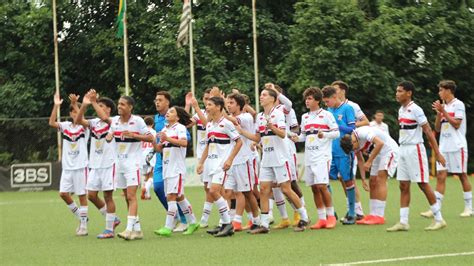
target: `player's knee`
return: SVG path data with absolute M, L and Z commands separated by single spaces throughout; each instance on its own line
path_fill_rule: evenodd
M 69 197 L 69 193 L 67 192 L 60 192 L 59 195 L 62 199 L 67 199 Z
M 399 187 L 402 192 L 407 192 L 409 189 L 410 184 L 406 182 L 400 182 L 400 183 Z
M 87 193 L 87 197 L 89 201 L 94 202 L 97 200 L 97 196 L 98 195 L 89 193 L 88 195 Z

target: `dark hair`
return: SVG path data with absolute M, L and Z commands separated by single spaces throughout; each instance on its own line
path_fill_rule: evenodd
M 384 111 L 380 110 L 376 110 L 375 113 L 375 114 L 380 113 L 384 114 Z
M 343 151 L 347 154 L 348 154 L 353 150 L 352 139 L 351 135 L 349 134 L 345 134 L 340 140 L 340 145 Z
M 204 94 L 209 94 L 211 92 L 212 88 L 208 88 L 204 90 Z
M 171 101 L 171 95 L 166 91 L 158 91 L 156 94 L 156 96 L 160 96 L 158 95 L 164 96 L 170 103 Z
M 250 98 L 249 96 L 245 94 L 241 94 L 245 101 L 245 104 L 250 104 L 251 103 Z
M 74 110 L 74 108 L 72 104 L 70 105 L 69 106 L 69 112 L 75 111 Z M 81 107 L 81 103 L 78 102 L 76 103 L 79 108 Z
M 236 102 L 239 106 L 240 107 L 240 111 L 242 111 L 246 103 L 245 99 L 242 94 L 234 93 L 232 93 L 227 96 L 227 97 L 236 101 Z
M 153 117 L 149 116 L 146 116 L 144 119 L 145 124 L 149 126 L 153 126 L 154 125 L 154 121 Z
M 322 99 L 322 93 L 320 88 L 316 87 L 309 87 L 304 91 L 303 96 L 303 97 L 305 101 L 307 97 L 312 96 L 315 100 L 320 102 Z
M 278 84 L 274 84 L 274 87 L 279 93 L 283 93 L 283 88 L 281 88 Z
M 349 89 L 349 88 L 348 84 L 343 81 L 339 80 L 335 81 L 331 84 L 331 86 L 335 86 L 336 85 L 340 87 L 340 89 L 344 90 L 346 93 L 347 95 L 347 93 Z
M 121 96 L 122 99 L 126 100 L 126 101 L 129 105 L 134 106 L 135 104 L 135 100 L 130 96 Z
M 413 94 L 415 90 L 415 85 L 410 81 L 403 81 L 398 84 L 399 87 L 404 87 L 402 88 L 406 91 L 411 91 L 412 93 Z
M 336 94 L 336 90 L 333 86 L 327 85 L 323 87 L 322 92 L 323 98 L 329 98 Z
M 221 111 L 225 108 L 224 99 L 220 97 L 216 96 L 209 98 L 209 101 L 214 102 L 212 103 L 220 107 Z
M 102 103 L 103 104 L 107 107 L 111 109 L 110 110 L 111 114 L 115 112 L 116 106 L 112 99 L 111 99 L 107 97 L 101 97 L 98 101 L 98 103 Z
M 452 80 L 443 80 L 438 83 L 438 87 L 440 87 L 446 89 L 451 90 L 452 94 L 455 94 L 456 88 L 457 88 L 456 83 Z
M 189 125 L 191 122 L 191 117 L 187 111 L 183 108 L 179 106 L 175 106 L 171 107 L 174 108 L 176 110 L 178 118 L 178 122 L 183 125 Z
M 277 93 L 273 90 L 271 89 L 264 88 L 263 90 L 266 90 L 270 96 L 272 96 L 275 100 L 273 101 L 276 101 L 278 97 Z

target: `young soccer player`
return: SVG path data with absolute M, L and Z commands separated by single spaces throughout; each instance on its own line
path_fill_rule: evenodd
M 260 171 L 261 221 L 261 226 L 249 232 L 253 234 L 269 233 L 269 200 L 273 183 L 277 183 L 283 192 L 295 206 L 301 217 L 301 219 L 294 230 L 298 232 L 304 231 L 309 222 L 306 210 L 297 194 L 291 188 L 291 174 L 289 166 L 289 151 L 288 146 L 285 141 L 286 135 L 286 125 L 284 113 L 275 108 L 275 104 L 278 97 L 277 93 L 273 89 L 264 88 L 260 95 L 260 102 L 264 110 L 264 112 L 258 114 L 256 120 L 256 133 L 247 132 L 238 127 L 239 132 L 246 137 L 258 143 L 261 141 L 263 153 Z
M 140 172 L 143 179 L 141 191 L 141 200 L 151 200 L 150 190 L 153 182 L 153 178 L 152 178 L 154 170 L 154 166 L 156 163 L 156 156 L 154 156 L 154 150 L 153 143 L 147 142 L 141 142 L 141 150 L 142 154 L 140 166 Z M 146 126 L 147 124 L 148 129 L 153 136 L 156 136 L 156 132 L 154 129 L 154 120 L 152 116 L 148 116 L 144 118 Z M 147 160 L 147 157 L 152 159 Z
M 356 218 L 355 206 L 356 198 L 354 176 L 353 177 L 352 167 L 354 160 L 354 153 L 347 154 L 340 148 L 340 137 L 332 141 L 332 158 L 330 170 L 330 178 L 337 180 L 339 174 L 340 175 L 344 184 L 349 207 L 348 214 L 343 218 L 342 223 L 346 225 L 350 225 L 355 224 Z M 323 100 L 329 108 L 328 111 L 332 113 L 338 125 L 341 137 L 346 134 L 350 134 L 355 127 L 355 116 L 353 108 L 346 103 L 342 102 L 338 96 L 335 88 L 331 86 L 325 86 L 322 91 L 323 95 Z
M 60 196 L 67 205 L 70 210 L 80 222 L 80 224 L 76 231 L 76 236 L 86 236 L 88 233 L 87 229 L 88 215 L 88 211 L 86 193 L 85 189 L 87 180 L 88 169 L 87 168 L 88 161 L 87 148 L 87 141 L 89 137 L 89 132 L 87 128 L 69 121 L 56 122 L 57 112 L 63 101 L 58 94 L 54 94 L 54 104 L 49 121 L 50 126 L 57 129 L 61 132 L 63 140 L 62 143 L 62 170 L 60 182 Z M 71 101 L 71 105 L 69 109 L 69 115 L 74 120 L 77 114 L 77 110 L 72 105 L 77 104 L 78 96 L 72 94 L 68 97 Z M 80 207 L 78 207 L 72 198 L 71 193 L 77 195 L 79 199 Z
M 386 133 L 376 128 L 368 126 L 363 126 L 355 129 L 352 134 L 343 136 L 340 143 L 342 149 L 348 154 L 354 150 L 360 162 L 365 162 L 362 153 L 368 154 L 368 158 L 364 165 L 366 171 L 370 171 L 370 178 L 369 182 L 370 190 L 370 214 L 366 216 L 362 219 L 357 221 L 357 224 L 372 225 L 385 224 L 384 214 L 387 195 L 387 176 L 393 176 L 396 170 L 398 158 L 398 152 L 399 148 L 396 142 Z
M 441 207 L 445 192 L 447 173 L 459 175 L 463 190 L 465 207 L 463 212 L 459 215 L 462 217 L 470 217 L 473 215 L 472 208 L 472 188 L 467 175 L 467 163 L 468 159 L 466 133 L 466 116 L 464 103 L 455 97 L 456 83 L 451 80 L 443 80 L 438 83 L 439 95 L 442 101 L 435 101 L 432 106 L 437 114 L 435 122 L 435 130 L 440 133 L 439 148 L 441 153 L 446 160 L 446 167 L 437 162 L 437 182 L 435 194 L 441 209 Z M 428 218 L 433 217 L 433 212 L 430 210 L 420 214 Z
M 320 89 L 316 87 L 310 87 L 304 91 L 303 95 L 308 112 L 302 115 L 301 122 L 301 135 L 292 137 L 293 141 L 305 142 L 305 183 L 312 188 L 313 198 L 317 209 L 319 221 L 309 228 L 314 229 L 321 229 L 325 228 L 330 229 L 335 227 L 337 222 L 334 213 L 331 195 L 327 187 L 329 183 L 329 173 L 332 155 L 332 140 L 339 137 L 339 129 L 333 115 L 319 106 L 322 99 L 322 93 Z
M 388 232 L 403 231 L 409 230 L 408 218 L 409 216 L 410 191 L 410 182 L 416 182 L 425 195 L 429 203 L 434 216 L 434 222 L 424 230 L 430 231 L 439 230 L 446 227 L 446 222 L 443 220 L 439 204 L 437 203 L 435 195 L 429 184 L 429 180 L 428 161 L 422 135 L 424 132 L 428 139 L 438 162 L 445 166 L 445 160 L 443 156 L 439 151 L 437 143 L 426 117 L 422 109 L 412 101 L 412 97 L 415 90 L 414 84 L 409 81 L 404 81 L 398 84 L 396 91 L 396 99 L 400 104 L 398 119 L 400 124 L 399 142 L 400 146 L 399 155 L 399 161 L 397 171 L 397 178 L 400 182 L 400 189 L 401 193 L 400 204 L 400 222 L 387 229 Z
M 381 110 L 376 110 L 373 121 L 371 121 L 369 125 L 372 127 L 375 127 L 384 132 L 390 135 L 388 126 L 387 124 L 383 122 L 384 118 L 384 112 Z
M 117 177 L 117 188 L 123 189 L 128 207 L 128 217 L 126 230 L 118 234 L 118 237 L 127 240 L 143 239 L 143 234 L 138 215 L 138 204 L 136 194 L 140 181 L 139 165 L 141 156 L 140 147 L 140 141 L 153 142 L 155 137 L 150 133 L 144 121 L 141 117 L 131 114 L 135 104 L 134 98 L 128 96 L 123 96 L 119 99 L 118 106 L 118 116 L 109 118 L 102 113 L 97 112 L 101 119 L 110 123 L 110 127 L 109 132 L 105 139 L 109 142 L 115 139 L 115 147 L 117 167 L 116 171 Z
M 156 234 L 169 237 L 174 227 L 175 217 L 177 214 L 179 205 L 185 216 L 188 224 L 187 230 L 182 234 L 189 235 L 193 233 L 199 228 L 199 224 L 196 223 L 196 219 L 192 210 L 192 206 L 184 195 L 184 186 L 183 186 L 186 170 L 186 148 L 188 143 L 185 124 L 190 124 L 190 116 L 182 107 L 172 107 L 167 112 L 166 117 L 168 124 L 160 133 L 160 144 L 155 144 L 155 149 L 163 152 L 163 176 L 165 184 L 165 190 L 167 194 L 168 208 L 165 226 L 160 229 L 155 231 Z
M 115 189 L 115 161 L 116 157 L 114 143 L 107 143 L 105 139 L 110 127 L 108 123 L 100 118 L 96 118 L 88 120 L 84 119 L 84 114 L 87 108 L 91 105 L 100 112 L 105 113 L 108 118 L 115 109 L 115 104 L 111 99 L 104 97 L 97 100 L 96 97 L 92 97 L 92 90 L 84 96 L 82 104 L 78 114 L 75 119 L 76 123 L 80 124 L 89 129 L 91 134 L 89 166 L 90 172 L 88 178 L 86 187 L 89 199 L 99 210 L 102 215 L 105 216 L 105 231 L 97 236 L 98 239 L 108 239 L 114 237 L 114 229 L 119 225 L 120 221 L 116 215 L 116 209 L 113 197 L 113 192 Z M 104 200 L 100 199 L 98 192 L 103 191 Z
M 214 202 L 217 206 L 219 211 L 222 224 L 219 228 L 210 230 L 206 231 L 218 237 L 232 236 L 234 232 L 230 218 L 228 205 L 226 200 L 222 196 L 221 191 L 226 180 L 229 174 L 232 174 L 231 168 L 234 159 L 242 146 L 242 141 L 233 124 L 223 117 L 224 103 L 223 98 L 217 97 L 211 97 L 206 104 L 206 110 L 209 121 L 206 126 L 206 140 L 207 144 L 200 160 L 197 169 L 198 174 L 204 174 L 204 177 L 210 179 L 209 188 L 209 192 Z

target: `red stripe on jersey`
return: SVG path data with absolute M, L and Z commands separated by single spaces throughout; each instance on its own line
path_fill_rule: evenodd
M 114 134 L 114 136 L 121 136 L 123 133 L 123 131 L 115 131 Z M 129 131 L 129 133 L 141 134 L 139 132 L 135 132 Z
M 368 141 L 367 141 L 364 146 L 360 149 L 360 151 L 364 151 L 369 148 L 372 143 Z
M 419 145 L 421 144 L 417 144 L 416 146 L 417 148 L 417 152 L 419 164 L 420 171 L 421 177 L 421 182 L 424 182 L 424 169 L 422 159 L 421 150 Z
M 318 129 L 329 129 L 329 126 L 324 124 L 309 124 L 305 125 L 305 130 L 313 128 Z
M 218 138 L 229 139 L 231 138 L 226 134 L 218 132 L 213 132 L 215 131 L 211 132 L 208 134 L 208 138 L 209 138 L 213 136 Z
M 97 127 L 92 128 L 92 131 L 97 134 L 101 134 L 109 130 L 110 127 L 109 124 L 105 124 L 107 125 L 103 128 L 101 129 L 96 129 Z
M 66 129 L 64 130 L 64 134 L 68 135 L 70 137 L 77 135 L 79 135 L 85 131 L 84 128 L 81 128 L 80 130 L 76 132 L 72 132 Z
M 417 123 L 417 121 L 415 120 L 413 120 L 405 118 L 399 118 L 399 122 L 402 123 Z

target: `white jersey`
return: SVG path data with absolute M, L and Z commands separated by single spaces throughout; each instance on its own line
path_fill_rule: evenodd
M 243 143 L 241 148 L 239 152 L 235 158 L 233 162 L 233 165 L 243 164 L 244 163 L 251 159 L 253 155 L 251 148 L 252 141 L 248 139 L 245 137 L 241 137 Z M 242 113 L 235 117 L 242 128 L 243 129 L 249 132 L 253 132 L 255 131 L 254 122 L 252 115 L 248 113 Z
M 399 140 L 399 145 L 414 145 L 418 144 L 423 143 L 423 137 L 422 126 L 427 123 L 427 119 L 422 109 L 416 104 L 412 100 L 406 107 L 402 106 L 399 110 L 398 118 L 400 127 Z
M 163 143 L 163 179 L 169 178 L 176 177 L 180 175 L 185 175 L 186 171 L 186 147 L 184 147 L 172 144 L 167 141 Z M 165 133 L 168 137 L 174 139 L 182 139 L 187 140 L 186 127 L 178 122 L 173 125 L 168 125 L 161 130 Z
M 292 108 L 288 111 L 287 107 L 284 106 L 286 105 L 280 104 L 275 107 L 276 109 L 281 111 L 285 114 L 285 118 L 286 130 L 288 133 L 291 132 L 291 129 L 297 127 L 298 125 L 296 114 L 293 108 Z M 296 146 L 294 142 L 289 138 L 286 135 L 285 140 L 288 146 L 290 152 L 290 156 L 294 154 L 296 154 Z
M 109 144 L 105 139 L 109 131 L 110 125 L 106 122 L 98 118 L 95 118 L 88 121 L 91 137 L 90 149 L 89 160 L 89 168 L 95 169 L 104 168 L 108 168 L 112 166 L 115 162 L 116 157 L 115 152 L 115 144 L 113 139 Z
M 376 128 L 368 126 L 364 126 L 357 128 L 353 131 L 355 136 L 358 141 L 359 146 L 355 152 L 365 152 L 369 153 L 373 150 L 374 146 L 373 139 L 377 136 L 384 144 L 379 154 L 380 155 L 385 155 L 391 152 L 398 152 L 398 145 L 395 140 L 394 140 L 386 133 Z
M 205 148 L 207 143 L 206 142 L 206 127 L 199 118 L 198 114 L 197 113 L 193 115 L 192 120 L 196 123 L 197 131 L 197 141 L 196 154 L 198 159 L 200 159 Z M 203 114 L 207 117 L 206 111 L 202 109 Z
M 356 121 L 362 121 L 365 116 L 364 112 L 363 112 L 358 104 L 354 102 L 347 99 L 343 102 L 346 103 L 353 108 L 355 115 Z
M 222 168 L 224 163 L 228 158 L 233 149 L 236 140 L 240 138 L 240 136 L 233 124 L 228 120 L 223 117 L 217 122 L 208 122 L 206 129 L 206 141 L 209 147 L 208 150 L 208 155 L 206 161 L 206 165 L 207 173 L 212 174 L 219 172 Z
M 372 121 L 368 124 L 372 127 L 378 128 L 380 130 L 388 134 L 389 134 L 389 132 L 388 125 L 386 123 L 382 122 L 379 125 L 375 120 L 373 121 Z
M 459 128 L 455 129 L 444 117 L 441 120 L 441 127 L 440 134 L 439 147 L 440 151 L 445 152 L 454 152 L 458 151 L 462 148 L 467 149 L 466 132 L 466 121 L 465 106 L 463 102 L 455 98 L 450 103 L 446 103 L 444 107 L 449 116 L 453 117 L 456 119 L 462 120 Z
M 125 173 L 135 171 L 139 169 L 139 165 L 141 157 L 141 145 L 139 140 L 132 138 L 127 138 L 122 135 L 122 132 L 126 131 L 133 132 L 133 133 L 146 135 L 151 134 L 149 129 L 142 118 L 136 115 L 132 115 L 127 123 L 122 123 L 120 120 L 120 116 L 115 116 L 112 118 L 109 132 L 113 134 L 115 141 L 116 145 L 117 165 L 117 173 Z
M 265 115 L 264 113 L 258 113 L 256 121 L 256 132 L 261 135 L 262 151 L 263 149 L 262 159 L 261 163 L 262 167 L 278 167 L 282 166 L 289 161 L 290 157 L 290 152 L 286 140 L 277 136 L 274 132 L 267 128 L 267 121 L 282 130 L 286 130 L 285 116 L 283 112 L 280 111 L 275 107 L 271 110 L 269 115 Z
M 153 142 L 143 142 L 142 140 L 141 145 L 141 153 L 140 166 L 145 166 L 147 165 L 146 160 L 147 155 L 151 152 L 154 152 Z M 151 161 L 150 159 L 150 165 L 153 166 L 156 164 L 156 158 L 154 155 Z M 156 136 L 157 135 L 155 130 L 151 128 L 148 128 L 150 132 L 153 136 Z
M 339 133 L 338 125 L 333 115 L 328 111 L 321 108 L 316 111 L 303 114 L 301 120 L 301 131 L 300 140 L 305 141 L 305 165 L 308 166 L 323 161 L 328 161 L 332 155 L 332 139 L 328 138 L 320 138 L 317 136 L 319 131 L 326 132 L 334 131 Z
M 58 130 L 61 132 L 63 140 L 62 143 L 62 168 L 65 170 L 74 170 L 83 168 L 87 166 L 88 162 L 87 146 L 87 142 L 89 137 L 89 130 L 81 125 L 74 125 L 72 122 L 66 121 L 60 122 Z

